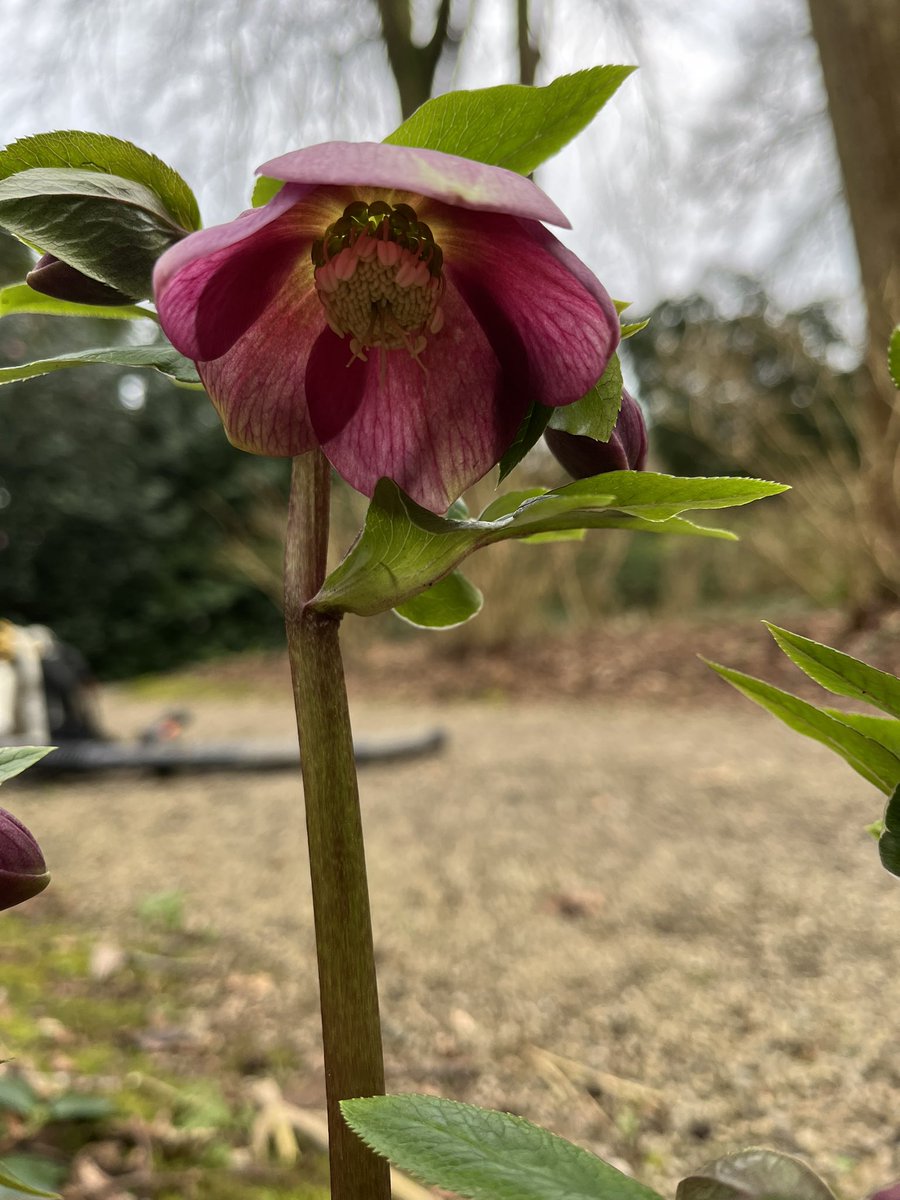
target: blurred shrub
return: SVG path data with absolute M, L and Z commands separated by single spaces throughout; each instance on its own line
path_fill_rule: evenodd
M 223 567 L 221 549 L 225 536 L 222 513 L 250 511 L 260 491 L 286 480 L 287 465 L 236 453 L 228 444 L 213 410 L 201 393 L 171 387 L 160 375 L 136 375 L 106 367 L 61 372 L 0 390 L 0 614 L 17 621 L 45 623 L 81 648 L 100 675 L 125 676 L 244 646 L 273 644 L 281 637 L 280 615 L 270 599 L 240 573 Z M 8 363 L 112 341 L 126 332 L 119 322 L 17 317 L 0 322 L 0 362 Z M 6 280 L 20 278 L 28 264 L 6 243 Z

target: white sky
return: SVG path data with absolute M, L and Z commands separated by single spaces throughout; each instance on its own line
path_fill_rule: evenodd
M 564 238 L 593 268 L 615 296 L 635 301 L 635 312 L 701 286 L 707 272 L 723 266 L 763 279 L 784 308 L 818 299 L 830 301 L 849 338 L 858 338 L 861 319 L 854 254 L 839 189 L 814 47 L 806 36 L 805 0 L 637 0 L 531 0 L 542 53 L 538 83 L 566 71 L 605 62 L 638 62 L 641 67 L 585 133 L 538 173 L 539 183 L 563 206 L 575 228 Z M 287 149 L 332 138 L 378 140 L 399 122 L 399 107 L 380 41 L 374 0 L 89 0 L 4 0 L 4 36 L 0 43 L 0 140 L 55 128 L 86 128 L 131 139 L 177 166 L 197 192 L 206 224 L 228 219 L 247 204 L 254 166 Z M 456 61 L 441 64 L 440 88 L 484 86 L 516 78 L 511 0 L 454 0 L 454 24 L 465 32 Z M 417 25 L 426 36 L 436 0 L 416 0 Z

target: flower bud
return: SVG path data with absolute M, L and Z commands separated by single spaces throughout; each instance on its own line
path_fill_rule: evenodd
M 556 459 L 575 480 L 611 471 L 632 469 L 639 471 L 645 469 L 648 447 L 647 431 L 642 412 L 637 402 L 627 391 L 623 389 L 621 407 L 615 426 L 608 442 L 601 442 L 587 436 L 577 435 L 548 427 L 544 434 L 545 441 Z
M 50 881 L 41 849 L 30 832 L 14 815 L 0 808 L 0 909 L 10 908 L 33 897 L 42 891 Z
M 33 290 L 56 299 L 89 305 L 115 306 L 133 303 L 133 298 L 104 283 L 85 274 L 51 254 L 44 254 L 26 276 L 26 282 Z

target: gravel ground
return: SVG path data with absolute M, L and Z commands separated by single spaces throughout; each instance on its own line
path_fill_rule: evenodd
M 880 797 L 824 749 L 799 739 L 747 704 L 724 702 L 667 714 L 648 704 L 463 702 L 398 706 L 361 700 L 355 707 L 355 727 L 364 734 L 441 724 L 451 736 L 445 752 L 428 760 L 367 768 L 362 783 L 390 1089 L 429 1090 L 519 1112 L 583 1143 L 668 1193 L 686 1170 L 736 1146 L 762 1143 L 806 1156 L 843 1196 L 858 1196 L 900 1174 L 900 1046 L 894 1022 L 900 1009 L 897 883 L 883 872 L 863 826 L 881 813 Z M 245 964 L 284 979 L 261 1020 L 294 1041 L 307 1068 L 293 1091 L 302 1103 L 318 1102 L 321 1084 L 310 904 L 299 783 L 289 774 L 105 779 L 8 788 L 5 798 L 38 834 L 54 872 L 56 898 L 121 938 L 136 936 L 135 908 L 149 893 L 183 892 L 189 924 L 213 929 Z M 289 702 L 231 686 L 226 695 L 192 701 L 197 739 L 291 737 Z M 160 705 L 111 689 L 105 696 L 106 718 L 122 733 L 137 729 Z

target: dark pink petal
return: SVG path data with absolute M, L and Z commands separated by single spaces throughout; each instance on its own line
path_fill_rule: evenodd
M 619 324 L 614 307 L 595 279 L 596 288 L 588 289 L 569 266 L 531 234 L 529 222 L 511 222 L 488 213 L 472 214 L 457 210 L 449 215 L 429 214 L 429 220 L 443 249 L 445 275 L 454 282 L 477 318 L 507 372 L 515 374 L 538 402 L 552 407 L 572 403 L 584 396 L 602 375 L 620 339 Z
M 527 395 L 510 389 L 491 347 L 476 320 L 451 285 L 442 300 L 446 323 L 440 333 L 431 336 L 419 364 L 405 350 L 369 351 L 367 364 L 358 360 L 348 367 L 348 345 L 326 328 L 312 352 L 307 373 L 307 395 L 312 423 L 325 453 L 341 476 L 361 492 L 371 496 L 378 479 L 387 475 L 423 507 L 442 513 L 468 487 L 494 466 L 510 443 L 528 405 Z
M 374 189 L 393 189 L 428 196 L 462 208 L 501 213 L 548 222 L 568 228 L 571 224 L 549 197 L 531 181 L 518 173 L 457 156 L 426 149 L 371 142 L 329 142 L 294 151 L 269 161 L 258 169 L 258 173 L 299 184 L 359 185 Z
M 522 221 L 520 223 L 525 231 L 574 275 L 579 281 L 594 297 L 607 314 L 610 321 L 620 326 L 618 313 L 610 296 L 598 279 L 583 262 L 548 230 L 536 221 Z
M 308 196 L 309 189 L 288 185 L 265 207 L 242 214 L 230 223 L 191 234 L 158 259 L 154 272 L 154 293 L 163 329 L 178 351 L 195 360 L 215 359 L 225 353 L 249 328 L 280 289 L 299 256 L 308 255 L 311 242 L 341 210 L 332 192 Z
M 212 361 L 197 361 L 198 372 L 223 422 L 228 438 L 235 446 L 253 453 L 275 456 L 294 456 L 317 445 L 308 417 L 304 381 L 311 348 L 325 326 L 324 314 L 313 284 L 313 266 L 306 255 L 254 323 L 225 354 Z M 345 347 L 345 357 L 349 359 L 349 349 Z

